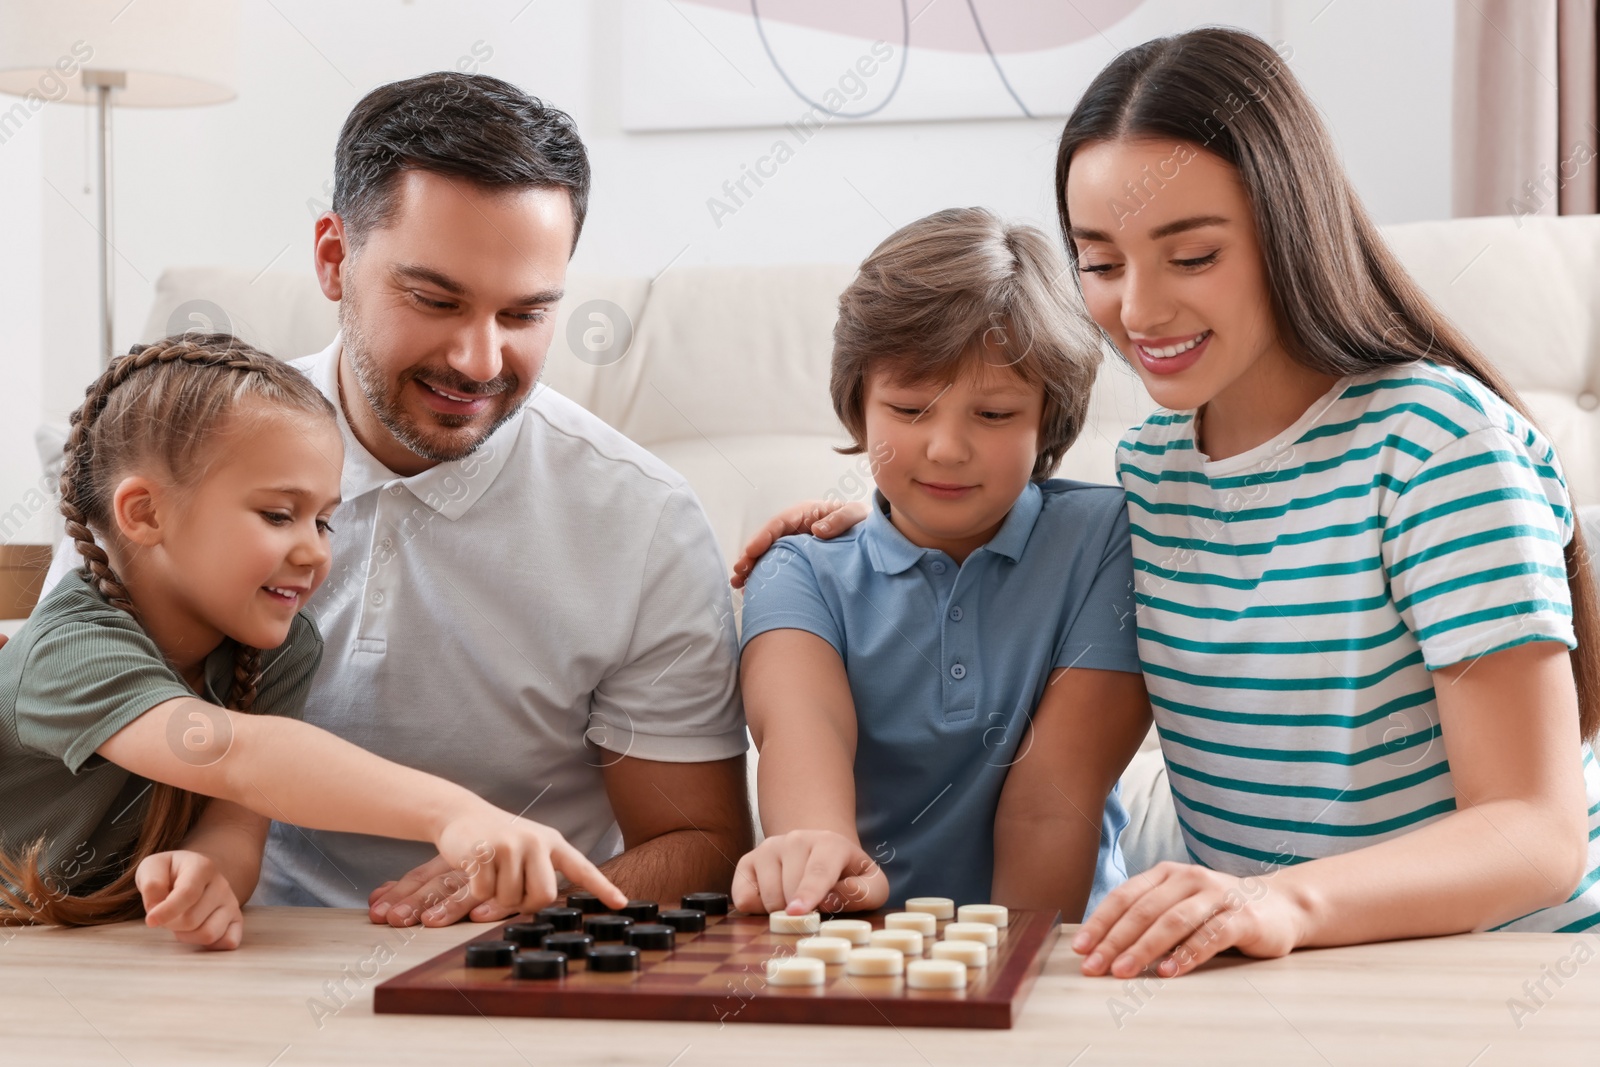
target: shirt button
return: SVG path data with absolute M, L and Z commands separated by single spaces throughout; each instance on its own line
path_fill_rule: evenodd
M 1585 391 L 1577 396 L 1577 404 L 1582 410 L 1589 411 L 1593 411 L 1600 407 L 1600 396 L 1592 391 Z
M 966 669 L 963 664 L 957 663 L 952 666 L 950 670 L 951 676 L 956 680 L 962 680 L 966 675 Z
M 371 596 L 371 603 L 375 606 L 380 606 L 384 603 L 385 597 L 383 591 L 376 591 Z
M 961 606 L 957 605 L 951 608 L 949 614 L 950 620 L 958 622 L 964 618 L 964 612 Z
M 930 570 L 935 574 L 941 574 L 945 573 L 946 565 L 943 561 L 935 560 L 930 563 Z
M 381 545 L 382 549 L 388 550 L 393 547 L 393 540 L 387 537 L 382 540 Z
M 391 495 L 398 496 L 401 492 L 401 486 L 397 484 L 390 486 L 389 491 Z

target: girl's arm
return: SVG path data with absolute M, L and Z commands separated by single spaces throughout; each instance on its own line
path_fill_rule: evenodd
M 195 826 L 176 850 L 154 854 L 142 861 L 135 875 L 149 926 L 169 928 L 180 942 L 216 949 L 236 949 L 243 937 L 242 906 L 254 890 L 270 821 L 231 802 L 212 800 L 207 804 Z
M 734 903 L 741 911 L 802 913 L 816 909 L 826 897 L 838 896 L 843 906 L 827 910 L 853 910 L 877 907 L 887 898 L 887 884 L 880 869 L 860 847 L 855 824 L 854 762 L 856 745 L 855 710 L 842 660 L 829 642 L 805 630 L 781 629 L 762 633 L 748 643 L 741 658 L 741 686 L 748 723 L 760 756 L 757 766 L 759 816 L 767 838 L 739 862 L 734 879 Z
M 265 817 L 304 827 L 433 842 L 453 865 L 468 872 L 474 892 L 520 910 L 535 910 L 555 898 L 557 869 L 613 906 L 622 906 L 627 897 L 553 829 L 505 813 L 464 788 L 431 775 L 384 760 L 317 727 L 283 716 L 239 714 L 193 698 L 176 698 L 157 705 L 117 732 L 97 749 L 99 755 L 142 777 L 236 804 Z
M 1061 911 L 1069 922 L 1083 915 L 1090 895 L 1099 852 L 1103 812 L 1109 794 L 1150 727 L 1150 710 L 1142 674 L 1107 670 L 1059 668 L 1053 671 L 1002 790 L 995 821 L 993 900 L 1011 907 Z
M 240 805 L 220 800 L 210 800 L 195 827 L 179 847 L 207 856 L 232 889 L 241 905 L 253 894 L 259 878 L 262 858 L 269 830 L 270 820 Z
M 1237 947 L 1249 955 L 1279 956 L 1299 946 L 1328 946 L 1479 930 L 1567 900 L 1583 876 L 1587 849 L 1586 804 L 1579 749 L 1577 701 L 1567 648 L 1556 642 L 1539 640 L 1439 670 L 1433 674 L 1444 742 L 1457 795 L 1457 811 L 1413 832 L 1366 848 L 1275 870 L 1259 878 L 1236 878 L 1191 865 L 1163 864 L 1112 893 L 1073 940 L 1073 950 L 1086 954 L 1084 973 L 1131 977 L 1156 961 L 1162 977 L 1184 973 L 1224 948 Z

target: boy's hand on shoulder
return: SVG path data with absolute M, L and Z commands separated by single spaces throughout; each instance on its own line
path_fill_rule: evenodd
M 169 928 L 180 942 L 218 950 L 236 949 L 242 941 L 243 922 L 241 906 L 230 884 L 209 857 L 199 852 L 179 850 L 152 854 L 141 862 L 135 872 L 135 883 L 140 892 L 146 914 L 145 925 Z
M 881 907 L 889 897 L 889 884 L 880 866 L 852 840 L 836 832 L 823 830 L 798 830 L 769 837 L 739 861 L 733 880 L 733 903 L 738 910 L 748 913 L 866 911 Z
M 796 534 L 808 534 L 825 539 L 835 537 L 864 520 L 869 513 L 869 504 L 864 501 L 845 502 L 835 501 L 810 501 L 790 506 L 762 526 L 751 538 L 744 548 L 741 557 L 735 562 L 730 583 L 733 588 L 742 588 L 753 567 L 780 537 Z

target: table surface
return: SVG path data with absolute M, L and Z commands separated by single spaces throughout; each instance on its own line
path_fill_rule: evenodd
M 90 929 L 0 928 L 0 1063 L 290 1067 L 307 1064 L 530 1065 L 602 1064 L 678 1067 L 815 1063 L 971 1067 L 975 1064 L 1314 1064 L 1435 1063 L 1469 1067 L 1540 1062 L 1594 1063 L 1600 1048 L 1600 940 L 1592 935 L 1487 934 L 1299 952 L 1280 960 L 1219 959 L 1181 980 L 1129 982 L 1082 977 L 1064 929 L 1016 1027 L 1010 1031 L 569 1020 L 372 1014 L 373 986 L 484 930 L 482 926 L 397 930 L 371 925 L 361 910 L 249 908 L 245 946 L 223 954 L 193 950 L 137 922 Z

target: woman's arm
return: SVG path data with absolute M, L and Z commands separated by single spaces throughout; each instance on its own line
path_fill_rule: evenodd
M 741 661 L 741 684 L 748 724 L 760 755 L 757 767 L 759 816 L 768 839 L 741 860 L 734 881 L 734 902 L 743 911 L 813 911 L 829 894 L 838 894 L 848 909 L 877 907 L 887 897 L 887 884 L 880 871 L 860 847 L 855 824 L 854 762 L 856 743 L 855 710 L 843 664 L 833 646 L 806 630 L 778 629 L 759 634 L 746 645 Z
M 1011 907 L 1061 911 L 1068 922 L 1083 915 L 1090 895 L 1098 859 L 1103 813 L 1107 798 L 1150 727 L 1150 710 L 1142 674 L 1107 670 L 1059 668 L 1053 671 L 1002 790 L 995 821 L 993 900 Z
M 1224 948 L 1237 947 L 1249 955 L 1278 956 L 1300 946 L 1325 946 L 1454 933 L 1482 929 L 1567 900 L 1583 875 L 1587 846 L 1586 807 L 1579 749 L 1577 701 L 1568 652 L 1557 642 L 1537 641 L 1445 668 L 1433 673 L 1442 731 L 1458 802 L 1456 812 L 1411 833 L 1352 852 L 1278 869 L 1260 878 L 1234 878 L 1191 865 L 1163 864 L 1112 893 L 1074 938 L 1073 950 L 1088 954 L 1083 972 L 1131 977 L 1158 960 L 1162 977 L 1184 973 Z
M 433 842 L 453 866 L 465 870 L 476 894 L 522 910 L 547 904 L 556 894 L 555 869 L 619 907 L 627 898 L 555 830 L 503 812 L 464 788 L 434 776 L 387 761 L 314 726 L 282 716 L 239 714 L 193 698 L 179 697 L 154 706 L 98 747 L 97 754 L 142 777 L 232 803 L 265 817 L 304 827 Z

